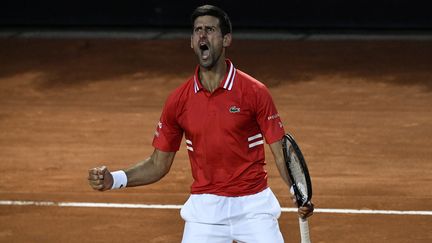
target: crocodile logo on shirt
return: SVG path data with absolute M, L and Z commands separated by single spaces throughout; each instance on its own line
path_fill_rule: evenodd
M 229 108 L 230 113 L 236 113 L 240 112 L 240 108 L 236 107 L 237 106 L 233 106 Z

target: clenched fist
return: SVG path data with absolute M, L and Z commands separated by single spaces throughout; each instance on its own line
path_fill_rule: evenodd
M 103 191 L 111 189 L 113 184 L 113 178 L 110 172 L 105 165 L 100 167 L 98 167 L 90 169 L 88 177 L 89 185 L 95 190 Z

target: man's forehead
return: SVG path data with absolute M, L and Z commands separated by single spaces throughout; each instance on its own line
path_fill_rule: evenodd
M 195 19 L 194 24 L 195 28 L 197 26 L 218 26 L 219 24 L 219 19 L 213 16 L 207 15 L 203 16 L 200 16 Z

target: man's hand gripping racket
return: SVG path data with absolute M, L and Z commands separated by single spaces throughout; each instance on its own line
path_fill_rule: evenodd
M 312 214 L 313 210 L 313 204 L 311 203 L 312 193 L 312 186 L 311 181 L 305 160 L 299 147 L 292 136 L 290 134 L 286 134 L 283 138 L 283 143 L 282 143 L 285 162 L 288 170 L 289 177 L 292 183 L 291 192 L 294 195 L 296 203 L 299 208 L 299 219 L 301 238 L 301 243 L 311 243 L 310 239 L 309 228 L 307 218 Z

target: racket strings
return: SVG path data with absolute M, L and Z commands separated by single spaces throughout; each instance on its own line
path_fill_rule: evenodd
M 308 193 L 307 183 L 306 179 L 305 174 L 301 165 L 298 157 L 295 153 L 294 151 L 290 150 L 290 155 L 291 163 L 289 163 L 289 166 L 294 180 L 294 184 L 295 184 L 298 190 L 301 195 L 301 198 L 303 202 L 307 201 Z

